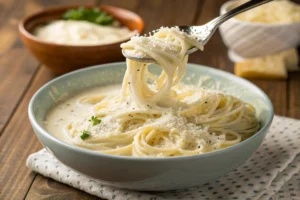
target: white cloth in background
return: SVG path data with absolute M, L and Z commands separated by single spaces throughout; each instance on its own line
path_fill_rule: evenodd
M 191 199 L 216 200 L 227 200 L 231 199 L 248 200 L 275 200 L 279 199 L 284 200 L 300 200 L 300 120 L 283 117 L 275 116 L 271 127 L 263 143 L 252 156 L 243 164 L 225 176 L 204 185 L 183 190 L 162 192 L 138 192 L 107 186 L 92 180 L 71 170 L 63 165 L 44 149 L 29 156 L 27 162 L 27 166 L 34 171 L 45 176 L 105 199 L 114 200 L 174 200 L 178 199 L 187 200 Z

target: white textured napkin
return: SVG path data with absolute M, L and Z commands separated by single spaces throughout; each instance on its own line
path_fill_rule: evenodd
M 252 156 L 242 165 L 225 176 L 204 185 L 179 191 L 155 192 L 138 192 L 115 188 L 101 184 L 75 172 L 63 165 L 44 149 L 29 156 L 27 162 L 27 166 L 31 169 L 45 176 L 105 199 L 113 200 L 172 200 L 181 199 L 226 200 L 230 199 L 253 200 L 259 199 L 263 200 L 268 199 L 299 200 L 300 194 L 300 120 L 283 117 L 275 116 L 271 127 L 264 142 Z

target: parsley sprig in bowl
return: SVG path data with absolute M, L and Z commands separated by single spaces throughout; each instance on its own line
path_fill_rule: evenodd
M 81 7 L 77 9 L 71 9 L 67 11 L 63 14 L 63 19 L 68 20 L 77 20 L 86 21 L 100 25 L 106 26 L 109 25 L 116 26 L 120 26 L 120 22 L 117 20 L 115 18 L 104 11 L 98 8 L 86 9 L 88 8 Z

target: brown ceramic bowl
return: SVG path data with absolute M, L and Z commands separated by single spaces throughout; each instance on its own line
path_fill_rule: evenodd
M 46 23 L 53 20 L 60 19 L 63 13 L 69 9 L 81 7 L 79 6 L 70 6 L 66 7 L 49 8 L 31 15 L 20 21 L 19 28 L 20 36 L 27 47 L 40 62 L 44 64 L 56 74 L 61 74 L 81 68 L 93 65 L 99 64 L 119 61 L 124 59 L 121 52 L 120 45 L 123 41 L 105 45 L 81 46 L 58 44 L 43 41 L 32 34 L 36 26 Z M 97 6 L 111 15 L 121 22 L 122 25 L 127 26 L 130 30 L 134 30 L 138 33 L 142 32 L 144 27 L 144 23 L 140 16 L 128 10 L 111 6 Z M 83 6 L 89 8 L 96 7 L 96 6 Z

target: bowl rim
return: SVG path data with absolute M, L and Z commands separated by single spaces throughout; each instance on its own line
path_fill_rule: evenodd
M 185 160 L 197 159 L 198 158 L 216 155 L 228 151 L 234 150 L 243 145 L 249 144 L 255 138 L 267 131 L 273 119 L 274 115 L 274 110 L 273 105 L 267 94 L 266 94 L 259 87 L 247 80 L 236 76 L 228 72 L 202 65 L 190 63 L 188 63 L 189 66 L 198 68 L 200 67 L 212 72 L 218 74 L 222 76 L 229 76 L 230 79 L 236 80 L 244 85 L 249 86 L 256 89 L 256 90 L 266 101 L 267 106 L 270 114 L 267 120 L 265 125 L 257 132 L 249 138 L 239 143 L 232 146 L 206 153 L 194 155 L 187 156 L 165 157 L 144 157 L 122 156 L 118 155 L 108 154 L 79 147 L 67 143 L 57 138 L 47 131 L 41 126 L 38 123 L 34 114 L 33 107 L 34 103 L 42 91 L 58 80 L 67 78 L 67 77 L 82 73 L 86 71 L 92 71 L 98 68 L 107 68 L 111 66 L 122 65 L 126 65 L 126 62 L 115 62 L 113 63 L 97 65 L 73 71 L 55 78 L 48 82 L 38 89 L 32 97 L 29 104 L 28 109 L 28 114 L 32 127 L 49 140 L 74 152 L 88 154 L 92 156 L 99 157 L 104 157 L 107 159 L 117 159 L 129 161 L 134 161 L 163 162 Z M 36 135 L 39 133 L 35 133 Z
M 126 12 L 136 17 L 136 18 L 141 25 L 141 28 L 133 31 L 134 32 L 138 34 L 140 34 L 143 32 L 145 25 L 144 21 L 141 17 L 141 16 L 134 12 L 120 7 L 107 5 L 69 5 L 67 6 L 55 6 L 47 8 L 45 8 L 39 11 L 33 13 L 26 17 L 25 17 L 21 20 L 20 21 L 18 25 L 19 33 L 29 39 L 37 43 L 38 43 L 51 46 L 62 47 L 74 48 L 78 47 L 83 48 L 106 47 L 113 45 L 119 44 L 126 41 L 130 39 L 130 38 L 107 44 L 100 44 L 82 45 L 62 44 L 51 42 L 45 41 L 35 36 L 31 33 L 25 28 L 25 24 L 37 16 L 46 13 L 51 13 L 55 11 L 65 10 L 77 8 L 81 7 L 94 8 L 104 8 L 113 9 Z M 131 37 L 134 35 L 133 33 Z
M 267 28 L 282 27 L 296 25 L 300 25 L 300 22 L 281 23 L 268 24 L 259 22 L 254 22 L 244 21 L 239 19 L 235 17 L 233 17 L 229 19 L 237 23 L 251 26 L 255 26 Z M 239 2 L 239 0 L 230 0 L 223 4 L 220 9 L 220 14 L 223 14 L 227 12 L 227 8 L 232 5 Z

